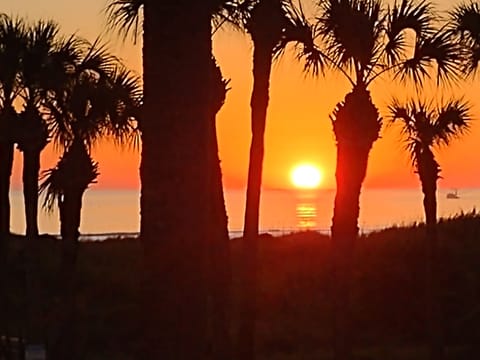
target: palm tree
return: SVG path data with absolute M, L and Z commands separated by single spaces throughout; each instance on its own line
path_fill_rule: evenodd
M 3 243 L 10 232 L 10 204 L 9 200 L 10 180 L 12 170 L 15 139 L 15 129 L 17 125 L 17 114 L 14 108 L 14 103 L 18 96 L 18 76 L 20 72 L 21 62 L 26 44 L 26 27 L 23 20 L 2 14 L 0 17 L 0 69 L 0 110 L 0 241 L 2 249 L 0 250 L 3 254 Z
M 0 129 L 0 320 L 2 333 L 8 333 L 8 325 L 4 316 L 6 297 L 2 295 L 5 293 L 5 276 L 6 262 L 7 240 L 10 233 L 10 202 L 9 198 L 10 188 L 10 180 L 12 172 L 14 148 L 17 123 L 17 114 L 14 108 L 14 103 L 17 98 L 17 86 L 18 76 L 20 69 L 20 60 L 25 49 L 26 32 L 25 25 L 21 19 L 9 17 L 5 15 L 0 15 Z
M 40 190 L 46 194 L 44 205 L 50 211 L 58 204 L 60 216 L 62 243 L 62 257 L 59 284 L 64 305 L 65 319 L 61 325 L 54 347 L 53 359 L 61 359 L 70 356 L 74 338 L 75 314 L 74 309 L 75 271 L 77 260 L 80 221 L 83 196 L 89 185 L 95 182 L 98 175 L 98 165 L 91 157 L 91 148 L 103 138 L 111 137 L 120 144 L 124 144 L 135 131 L 139 115 L 142 94 L 138 77 L 118 64 L 117 60 L 106 52 L 105 48 L 95 43 L 88 48 L 79 62 L 71 64 L 68 81 L 56 89 L 45 105 L 49 112 L 48 118 L 54 141 L 64 148 L 64 152 L 56 167 L 46 172 Z
M 65 39 L 60 38 L 58 25 L 54 22 L 41 20 L 26 29 L 24 50 L 20 59 L 20 70 L 17 76 L 17 89 L 18 99 L 17 104 L 23 107 L 18 117 L 15 140 L 19 149 L 23 154 L 23 189 L 24 195 L 27 243 L 26 250 L 26 272 L 29 320 L 29 326 L 27 334 L 28 341 L 38 341 L 42 335 L 42 325 L 37 321 L 40 317 L 39 298 L 39 283 L 36 276 L 38 261 L 37 257 L 39 244 L 36 240 L 38 236 L 38 197 L 39 187 L 38 182 L 40 167 L 40 154 L 49 142 L 49 127 L 47 122 L 45 105 L 48 97 L 51 96 L 53 90 L 66 80 L 68 66 L 76 60 L 79 42 L 73 37 Z
M 72 64 L 76 59 L 79 45 L 77 40 L 73 37 L 64 40 L 59 37 L 59 26 L 54 22 L 42 20 L 29 28 L 27 32 L 25 50 L 21 59 L 21 70 L 19 74 L 18 92 L 24 108 L 19 115 L 19 125 L 16 140 L 19 150 L 23 152 L 24 161 L 23 166 L 23 181 L 25 205 L 26 235 L 29 240 L 35 239 L 38 235 L 38 180 L 40 168 L 40 154 L 49 142 L 50 135 L 44 108 L 46 99 L 54 89 L 66 80 L 67 76 L 66 71 L 68 64 Z
M 439 282 L 441 265 L 437 227 L 437 203 L 436 196 L 440 167 L 435 158 L 434 148 L 445 147 L 465 133 L 469 129 L 471 121 L 470 106 L 464 100 L 453 100 L 436 107 L 429 103 L 421 101 L 411 101 L 403 104 L 396 100 L 390 107 L 391 122 L 401 121 L 402 129 L 401 133 L 413 165 L 419 178 L 424 196 L 423 202 L 426 222 L 426 244 L 427 282 L 426 286 L 427 294 L 427 316 L 430 346 L 430 360 L 444 359 L 444 348 L 442 328 L 440 292 Z
M 382 121 L 370 96 L 369 87 L 377 79 L 388 73 L 393 74 L 401 80 L 412 79 L 417 85 L 434 74 L 430 67 L 435 64 L 437 81 L 448 79 L 458 74 L 458 64 L 460 56 L 458 44 L 451 42 L 449 33 L 434 27 L 435 18 L 432 5 L 426 1 L 403 0 L 387 7 L 378 0 L 330 0 L 320 3 L 320 14 L 317 20 L 318 34 L 324 46 L 313 47 L 306 58 L 306 69 L 313 67 L 313 72 L 330 67 L 341 72 L 351 84 L 352 90 L 336 107 L 331 117 L 337 144 L 336 182 L 337 188 L 332 222 L 333 264 L 335 282 L 333 290 L 335 345 L 335 359 L 342 360 L 351 358 L 351 342 L 350 293 L 355 242 L 358 236 L 359 199 L 362 186 L 366 174 L 369 154 L 374 142 L 378 139 Z M 413 31 L 416 37 L 407 36 L 407 30 Z
M 216 154 L 215 139 L 211 130 L 212 120 L 212 94 L 216 85 L 215 76 L 212 71 L 211 24 L 212 15 L 218 12 L 225 1 L 220 0 L 196 1 L 177 1 L 119 0 L 111 2 L 107 11 L 118 26 L 125 30 L 143 28 L 143 67 L 145 95 L 142 120 L 140 127 L 142 136 L 141 189 L 141 238 L 145 252 L 146 271 L 145 296 L 148 300 L 145 319 L 148 358 L 185 359 L 206 357 L 206 273 L 207 241 L 209 224 L 213 223 L 211 198 L 212 192 L 218 195 L 222 190 L 212 188 L 220 185 L 221 174 L 212 175 L 212 171 L 218 171 L 218 158 L 212 162 L 212 154 Z M 136 18 L 143 9 L 143 21 Z M 216 201 L 224 203 L 220 195 Z M 219 232 L 227 232 L 226 227 Z
M 313 30 L 307 21 L 300 7 L 296 8 L 290 0 L 247 0 L 229 3 L 231 8 L 227 8 L 224 17 L 248 32 L 252 39 L 254 48 L 253 53 L 253 88 L 251 96 L 251 125 L 252 137 L 250 149 L 250 157 L 246 198 L 243 244 L 243 262 L 241 320 L 239 335 L 239 354 L 242 359 L 255 359 L 255 306 L 259 225 L 259 211 L 264 153 L 264 137 L 269 97 L 270 77 L 273 60 L 282 53 L 289 42 L 295 42 L 300 43 L 304 46 L 313 46 Z

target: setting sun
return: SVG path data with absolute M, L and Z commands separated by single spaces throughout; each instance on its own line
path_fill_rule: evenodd
M 322 180 L 322 174 L 319 168 L 313 165 L 305 164 L 295 166 L 291 172 L 291 180 L 294 186 L 298 188 L 309 189 L 317 188 L 320 184 Z

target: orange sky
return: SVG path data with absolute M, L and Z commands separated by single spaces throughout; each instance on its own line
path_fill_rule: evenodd
M 294 164 L 308 162 L 318 165 L 324 172 L 324 187 L 334 187 L 335 147 L 329 116 L 336 103 L 342 99 L 349 89 L 347 82 L 340 75 L 330 74 L 325 78 L 313 79 L 302 74 L 302 65 L 297 63 L 289 52 L 275 65 L 271 83 L 271 101 L 268 114 L 264 176 L 265 188 L 291 188 L 289 173 Z M 218 116 L 218 128 L 221 158 L 226 187 L 243 187 L 246 181 L 250 135 L 249 102 L 251 87 L 251 45 L 247 36 L 227 29 L 216 33 L 214 40 L 214 52 L 225 78 L 231 79 L 231 88 L 225 105 Z M 50 18 L 59 21 L 66 34 L 74 32 L 92 40 L 104 30 L 104 18 L 102 11 L 105 1 L 93 0 L 73 1 L 49 0 L 0 0 L 0 8 L 5 12 L 35 19 Z M 392 129 L 383 133 L 372 150 L 366 182 L 367 187 L 417 187 L 418 182 L 398 141 L 398 133 Z M 476 120 L 469 135 L 438 154 L 442 170 L 441 187 L 480 187 L 480 170 L 477 159 L 480 152 L 480 125 Z M 97 187 L 108 188 L 135 188 L 139 186 L 138 174 L 139 154 L 131 151 L 122 151 L 109 144 L 104 144 L 95 151 L 95 159 L 99 161 L 101 174 Z M 110 41 L 112 51 L 124 59 L 128 66 L 141 73 L 141 47 L 129 43 L 123 44 L 111 35 L 104 35 Z M 459 87 L 445 91 L 440 91 L 427 84 L 425 93 L 443 97 L 449 94 L 464 95 L 474 104 L 474 117 L 480 119 L 480 115 L 475 95 L 479 93 L 480 87 L 477 82 L 462 83 Z M 400 87 L 392 87 L 389 81 L 385 80 L 372 85 L 372 97 L 381 112 L 385 113 L 385 106 L 393 96 L 401 96 L 406 92 Z M 43 155 L 43 166 L 47 168 L 55 163 L 58 155 L 49 150 Z M 14 183 L 17 188 L 20 183 L 21 159 L 17 155 L 15 165 Z

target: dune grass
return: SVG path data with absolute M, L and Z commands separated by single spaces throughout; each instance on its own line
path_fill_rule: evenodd
M 355 321 L 356 341 L 355 345 L 358 359 L 424 359 L 426 355 L 424 282 L 425 278 L 423 225 L 416 224 L 411 226 L 391 228 L 362 236 L 358 243 L 353 294 L 353 314 Z M 332 312 L 329 300 L 331 283 L 330 268 L 330 237 L 313 232 L 303 232 L 277 237 L 262 235 L 260 251 L 260 287 L 258 299 L 258 353 L 260 359 L 292 360 L 297 359 L 330 359 L 330 352 Z M 111 239 L 101 242 L 83 242 L 80 246 L 76 304 L 78 316 L 78 341 L 86 359 L 136 359 L 142 346 L 142 331 L 141 314 L 142 252 L 140 242 L 134 239 Z M 480 340 L 480 217 L 473 212 L 439 222 L 442 253 L 442 305 L 449 359 L 473 359 Z M 0 328 L 11 335 L 20 336 L 24 333 L 26 297 L 22 237 L 15 237 L 10 240 L 5 281 L 7 292 L 2 311 L 7 320 Z M 39 257 L 41 266 L 37 275 L 42 285 L 41 301 L 47 326 L 56 319 L 55 307 L 58 300 L 56 283 L 60 254 L 60 242 L 50 237 L 43 237 Z M 233 329 L 238 322 L 238 277 L 240 240 L 231 241 L 233 260 Z

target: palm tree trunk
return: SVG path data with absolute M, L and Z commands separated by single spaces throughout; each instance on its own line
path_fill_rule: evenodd
M 35 344 L 43 342 L 43 325 L 41 319 L 41 306 L 40 285 L 38 277 L 38 254 L 40 245 L 38 241 L 38 176 L 40 169 L 40 151 L 27 145 L 23 150 L 23 156 L 24 160 L 23 169 L 23 188 L 25 209 L 26 229 L 26 277 L 27 289 L 29 326 L 28 341 Z
M 60 301 L 59 306 L 61 307 L 59 311 L 60 317 L 57 326 L 54 342 L 53 351 L 50 355 L 53 360 L 70 359 L 75 359 L 78 354 L 76 347 L 76 337 L 77 337 L 75 296 L 76 292 L 76 268 L 78 256 L 79 234 L 79 230 L 81 217 L 82 199 L 84 190 L 67 189 L 64 194 L 63 200 L 59 202 L 59 207 L 61 227 L 62 247 L 62 254 L 59 278 Z
M 264 137 L 269 97 L 269 85 L 272 62 L 272 47 L 256 43 L 254 47 L 253 62 L 253 75 L 254 81 L 251 99 L 251 122 L 252 138 L 250 150 L 250 159 L 248 173 L 248 177 L 242 253 L 243 263 L 241 317 L 239 339 L 239 353 L 240 359 L 249 360 L 255 359 L 255 333 L 258 260 L 259 213 L 264 151 Z
M 211 70 L 211 10 L 202 2 L 181 1 L 173 2 L 146 1 L 144 9 L 144 44 L 143 50 L 144 72 L 144 114 L 141 126 L 142 134 L 141 189 L 141 240 L 143 244 L 146 274 L 145 281 L 145 300 L 146 358 L 172 360 L 206 359 L 207 301 L 206 265 L 208 226 L 210 222 L 209 162 L 209 130 L 211 118 L 209 110 L 209 98 Z
M 333 255 L 333 273 L 332 294 L 334 322 L 334 360 L 352 360 L 353 333 L 354 335 L 351 312 L 351 293 L 353 278 L 354 252 L 359 230 L 358 225 L 358 219 L 360 210 L 359 201 L 362 185 L 366 175 L 369 155 L 371 149 L 378 136 L 381 125 L 377 110 L 371 101 L 370 95 L 363 84 L 354 88 L 352 92 L 347 95 L 344 102 L 338 105 L 332 118 L 337 142 L 336 183 L 337 188 L 335 197 L 331 231 Z
M 0 331 L 4 334 L 8 334 L 6 318 L 6 296 L 4 296 L 7 287 L 6 282 L 7 280 L 5 275 L 6 267 L 8 243 L 7 243 L 10 232 L 10 201 L 9 197 L 10 187 L 10 180 L 13 162 L 14 144 L 7 142 L 0 142 Z
M 441 276 L 440 272 L 439 259 L 440 255 L 437 225 L 436 179 L 438 178 L 436 172 L 433 176 L 422 176 L 422 190 L 424 194 L 424 198 L 423 202 L 426 219 L 426 285 L 427 321 L 429 340 L 430 360 L 444 360 L 443 327 L 441 317 L 441 302 L 439 282 Z
M 232 355 L 230 330 L 231 320 L 230 322 L 231 300 L 230 294 L 231 286 L 231 265 L 230 242 L 228 230 L 228 219 L 225 206 L 225 202 L 222 181 L 222 175 L 219 157 L 218 156 L 218 146 L 215 126 L 213 126 L 212 141 L 213 150 L 212 175 L 212 183 L 211 216 L 212 222 L 209 236 L 210 240 L 210 258 L 209 281 L 211 285 L 212 309 L 213 351 L 213 355 L 212 359 L 230 359 Z
M 211 214 L 211 221 L 209 231 L 209 253 L 208 280 L 210 287 L 212 322 L 212 351 L 211 358 L 219 360 L 230 359 L 232 355 L 231 340 L 231 320 L 230 316 L 231 308 L 231 265 L 230 242 L 228 230 L 228 219 L 226 210 L 222 180 L 222 172 L 220 164 L 216 124 L 216 115 L 223 105 L 225 100 L 227 91 L 226 87 L 227 83 L 223 80 L 220 68 L 218 67 L 213 56 L 211 60 L 212 80 L 212 88 L 210 110 L 210 124 L 209 145 L 211 176 L 210 180 L 211 204 L 210 208 Z
M 352 342 L 351 297 L 354 257 L 354 251 L 358 235 L 359 200 L 362 183 L 366 173 L 369 151 L 371 149 L 362 149 L 346 144 L 338 143 L 337 148 L 336 182 L 337 188 L 335 198 L 331 232 L 333 247 L 333 293 L 334 335 L 335 339 L 334 350 L 336 360 L 347 360 L 352 358 Z
M 13 143 L 5 141 L 0 142 L 0 243 L 6 242 L 6 238 L 10 233 L 10 202 L 9 198 L 10 184 L 10 179 L 12 171 L 14 147 Z
M 26 232 L 26 236 L 29 241 L 35 240 L 39 236 L 38 225 L 38 179 L 40 168 L 40 152 L 36 149 L 30 149 L 27 145 L 23 152 L 24 163 L 23 166 L 23 188 L 25 208 Z

